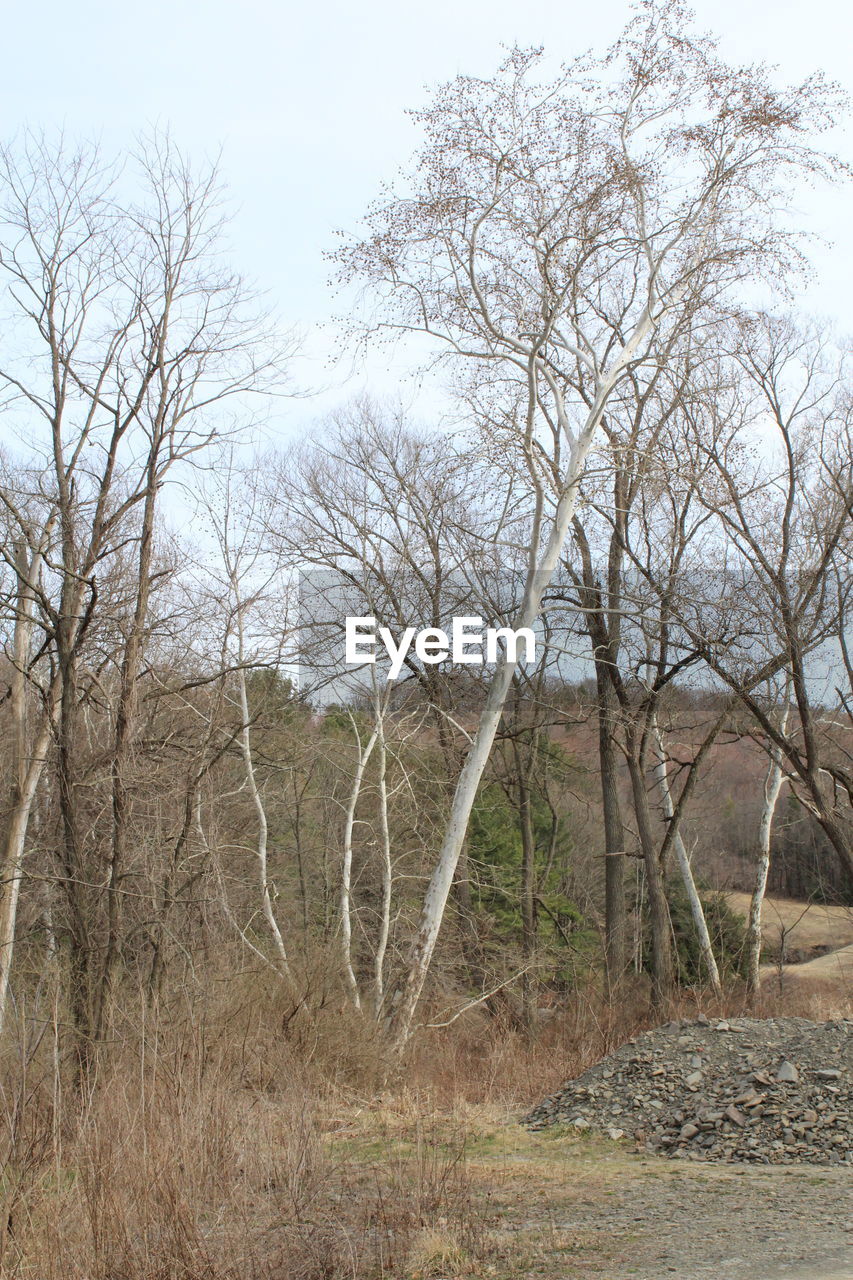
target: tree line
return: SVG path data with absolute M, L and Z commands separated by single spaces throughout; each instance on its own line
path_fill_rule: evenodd
M 843 344 L 795 308 L 802 239 L 781 213 L 795 184 L 847 176 L 819 139 L 844 106 L 839 91 L 819 78 L 782 88 L 765 69 L 730 67 L 675 3 L 643 3 L 612 50 L 545 78 L 540 50 L 513 49 L 490 81 L 458 76 L 416 114 L 425 141 L 402 182 L 368 212 L 365 232 L 333 255 L 341 285 L 366 290 L 352 342 L 416 342 L 445 372 L 458 409 L 454 431 L 420 425 L 398 407 L 360 398 L 344 407 L 311 438 L 277 450 L 257 446 L 257 426 L 280 412 L 295 346 L 229 264 L 220 178 L 156 133 L 118 167 L 96 146 L 31 134 L 0 154 L 0 261 L 4 319 L 0 367 L 6 442 L 0 462 L 5 806 L 0 942 L 0 1016 L 51 981 L 62 998 L 69 1045 L 82 1074 L 137 997 L 159 1010 L 189 985 L 220 980 L 239 956 L 288 993 L 294 1017 L 343 999 L 402 1052 L 423 1018 L 443 1026 L 477 1001 L 495 1010 L 518 991 L 517 1015 L 533 1031 L 544 990 L 600 954 L 611 996 L 642 965 L 661 1008 L 682 976 L 672 932 L 676 901 L 687 905 L 699 979 L 718 991 L 727 978 L 720 939 L 690 855 L 696 808 L 731 744 L 750 744 L 758 769 L 744 975 L 757 993 L 761 918 L 780 796 L 794 797 L 843 882 L 853 880 L 850 638 L 853 403 Z M 468 615 L 540 637 L 535 664 L 502 657 L 488 669 L 428 663 L 409 650 L 398 682 L 377 666 L 341 672 L 345 612 L 371 615 L 395 634 Z M 754 300 L 772 280 L 779 305 Z

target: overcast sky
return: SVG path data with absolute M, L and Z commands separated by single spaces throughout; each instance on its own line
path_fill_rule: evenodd
M 157 122 L 170 125 L 179 144 L 199 155 L 223 150 L 223 170 L 237 208 L 233 232 L 237 265 L 266 288 L 284 320 L 307 332 L 309 353 L 334 345 L 333 331 L 317 329 L 334 313 L 322 252 L 332 246 L 334 230 L 355 231 L 365 206 L 410 154 L 418 138 L 405 109 L 423 103 L 427 87 L 461 72 L 488 75 L 501 58 L 501 43 L 543 44 L 556 61 L 612 41 L 630 13 L 624 0 L 539 0 L 531 14 L 508 0 L 432 0 L 422 5 L 370 0 L 358 5 L 342 0 L 261 0 L 149 1 L 143 4 L 20 2 L 4 7 L 5 66 L 0 81 L 0 102 L 6 137 L 22 125 L 63 125 L 71 132 L 99 135 L 110 150 L 126 147 L 136 131 Z M 724 52 L 731 60 L 780 63 L 787 79 L 800 79 L 818 67 L 853 90 L 853 16 L 845 0 L 696 0 L 700 23 L 722 35 Z M 844 332 L 853 331 L 847 302 L 853 293 L 853 256 L 848 245 L 853 216 L 853 188 L 803 200 L 809 225 L 834 239 L 835 249 L 817 256 L 822 280 L 805 301 L 811 309 L 836 317 Z M 280 431 L 294 430 L 335 400 L 342 401 L 362 383 L 388 377 L 379 366 L 344 378 L 341 372 L 323 398 L 283 409 Z M 849 123 L 834 144 L 853 163 L 853 125 Z M 301 380 L 319 385 L 330 378 L 319 364 L 302 368 Z

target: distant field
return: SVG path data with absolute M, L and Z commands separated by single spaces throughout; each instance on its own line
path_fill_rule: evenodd
M 827 906 L 768 896 L 763 903 L 762 928 L 765 951 L 769 959 L 778 954 L 782 931 L 787 930 L 785 941 L 786 952 L 792 958 L 808 959 L 826 950 L 834 951 L 853 944 L 853 908 L 841 906 Z M 750 895 L 740 892 L 732 892 L 725 895 L 732 908 L 746 918 L 749 908 Z
M 842 982 L 848 991 L 853 992 L 853 945 L 849 945 L 838 950 L 819 957 L 806 963 L 795 966 L 786 966 L 786 974 L 798 979 L 817 979 L 821 981 Z
M 853 1018 L 853 944 L 803 963 L 785 964 L 780 975 L 778 964 L 762 965 L 762 990 L 772 995 L 778 986 L 779 995 L 801 1004 L 805 997 L 809 1002 L 809 1015 L 817 1020 L 836 1018 Z
M 765 901 L 762 915 L 763 949 L 765 962 L 762 966 L 763 989 L 770 989 L 780 979 L 778 960 L 782 931 L 786 929 L 785 952 L 790 962 L 785 964 L 781 976 L 784 990 L 791 994 L 807 994 L 817 1002 L 814 1017 L 850 1016 L 853 999 L 853 908 L 808 904 L 800 901 L 769 897 Z M 731 906 L 746 918 L 749 906 L 749 894 L 733 892 L 725 895 Z

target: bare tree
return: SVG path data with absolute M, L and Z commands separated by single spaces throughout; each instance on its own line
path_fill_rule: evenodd
M 761 72 L 725 66 L 709 41 L 692 35 L 676 4 L 647 4 L 603 64 L 575 64 L 553 85 L 534 84 L 537 54 L 514 50 L 492 82 L 460 77 L 437 93 L 431 105 L 416 114 L 427 135 L 408 195 L 383 202 L 370 217 L 370 235 L 340 254 L 344 278 L 366 280 L 382 296 L 383 326 L 427 333 L 512 403 L 526 404 L 516 428 L 537 493 L 527 586 L 514 625 L 532 626 L 570 528 L 589 452 L 611 396 L 630 366 L 659 359 L 673 329 L 759 262 L 783 257 L 781 238 L 768 222 L 768 193 L 796 172 L 827 172 L 828 166 L 804 139 L 809 130 L 829 119 L 838 99 L 814 80 L 803 92 L 777 90 Z M 513 663 L 503 662 L 496 671 L 456 792 L 402 986 L 396 994 L 392 1035 L 399 1048 L 406 1044 L 430 963 L 472 808 L 512 680 Z
M 718 519 L 728 547 L 719 558 L 730 585 L 742 583 L 741 609 L 752 606 L 752 635 L 740 645 L 726 645 L 717 617 L 681 606 L 682 620 L 713 672 L 727 684 L 753 715 L 769 753 L 780 752 L 784 771 L 796 794 L 822 827 L 849 878 L 853 876 L 850 834 L 853 805 L 853 774 L 838 715 L 844 716 L 844 637 L 847 624 L 844 563 L 849 562 L 853 484 L 853 456 L 849 453 L 851 400 L 844 373 L 821 334 L 805 332 L 787 317 L 760 316 L 742 323 L 733 360 L 742 376 L 730 407 L 706 401 L 704 412 L 714 417 L 724 411 L 738 418 L 739 430 L 726 436 L 704 433 L 705 445 L 718 479 L 702 498 Z M 779 673 L 790 678 L 794 712 L 782 723 L 761 695 L 767 681 Z M 756 462 L 747 453 L 759 427 L 770 435 L 767 446 Z M 834 670 L 835 696 L 828 688 L 829 706 L 822 695 L 821 669 Z M 834 637 L 840 652 L 834 658 L 828 645 Z
M 678 797 L 674 797 L 661 717 L 666 696 L 701 665 L 701 651 L 680 626 L 674 603 L 682 592 L 712 594 L 723 584 L 706 573 L 710 518 L 699 496 L 708 482 L 709 464 L 693 438 L 693 418 L 684 408 L 697 377 L 697 355 L 690 345 L 684 353 L 672 352 L 666 374 L 655 372 L 645 387 L 632 374 L 624 397 L 616 397 L 606 424 L 605 484 L 589 482 L 583 517 L 574 520 L 575 557 L 567 562 L 583 624 L 591 639 L 599 687 L 605 679 L 613 694 L 613 720 L 608 735 L 626 761 L 651 925 L 653 970 L 658 1000 L 666 994 L 673 980 L 672 933 L 667 896 L 667 860 L 674 850 L 712 988 L 719 993 L 721 980 L 681 829 L 702 767 L 729 717 L 729 704 L 702 726 L 699 746 L 691 749 L 692 759 L 678 761 Z M 615 466 L 616 492 L 610 499 L 606 484 Z M 658 838 L 656 816 L 662 817 L 663 834 Z
M 629 370 L 620 393 L 614 396 L 602 424 L 602 444 L 593 457 L 590 478 L 586 484 L 584 510 L 573 519 L 573 532 L 579 563 L 568 562 L 569 575 L 575 586 L 580 616 L 591 643 L 596 675 L 599 754 L 605 837 L 605 952 L 608 987 L 613 992 L 624 972 L 626 960 L 626 912 L 624 890 L 625 831 L 618 786 L 618 726 L 627 709 L 623 646 L 623 613 L 635 619 L 648 602 L 634 602 L 626 580 L 630 524 L 650 488 L 654 494 L 672 471 L 673 433 L 669 427 L 690 382 L 692 353 L 689 340 L 676 347 L 675 340 L 689 335 L 672 334 L 674 349 L 645 375 L 642 369 Z M 657 855 L 647 840 L 643 856 L 655 862 L 647 867 L 653 926 L 653 946 L 658 985 L 663 991 L 670 982 L 670 927 L 657 870 Z M 672 570 L 686 549 L 676 503 L 661 540 L 672 551 Z M 637 786 L 645 768 L 642 760 L 631 773 L 637 807 Z M 638 832 L 649 832 L 648 822 L 638 817 Z M 666 667 L 666 657 L 659 653 L 658 678 Z M 641 736 L 631 740 L 644 749 L 646 739 Z M 604 529 L 590 527 L 597 516 Z
M 275 891 L 269 871 L 269 824 L 265 799 L 254 760 L 252 726 L 257 713 L 251 708 L 248 677 L 253 670 L 279 670 L 293 625 L 290 607 L 290 595 L 275 566 L 264 553 L 263 533 L 267 520 L 264 497 L 254 468 L 238 468 L 232 451 L 221 451 L 217 465 L 205 477 L 199 494 L 208 529 L 214 535 L 219 563 L 202 562 L 201 570 L 208 613 L 219 617 L 219 679 L 222 683 L 224 705 L 234 704 L 238 718 L 236 729 L 220 728 L 227 742 L 235 741 L 239 749 L 243 777 L 241 785 L 248 793 L 257 829 L 254 850 L 257 867 L 257 899 L 275 955 L 274 966 L 289 985 L 293 981 L 287 945 L 275 907 Z M 226 913 L 232 922 L 236 919 L 225 898 Z M 247 941 L 247 928 L 237 926 L 242 940 Z M 197 808 L 196 827 L 202 822 Z
M 139 200 L 120 199 L 118 175 L 96 148 L 32 137 L 0 154 L 0 227 L 4 297 L 17 322 L 0 358 L 0 378 L 10 419 L 45 460 L 43 487 L 56 509 L 56 547 L 46 549 L 50 588 L 39 595 L 40 627 L 47 638 L 58 684 L 56 731 L 58 793 L 63 835 L 58 853 L 68 912 L 72 1012 L 82 1063 L 103 1027 L 120 940 L 122 880 L 127 852 L 129 813 L 128 781 L 135 707 L 151 593 L 158 496 L 171 468 L 198 452 L 225 423 L 217 405 L 260 387 L 270 368 L 264 349 L 265 326 L 240 279 L 221 267 L 222 214 L 215 170 L 195 172 L 166 137 L 156 135 L 138 151 Z M 103 943 L 98 919 L 102 896 L 86 852 L 79 771 L 80 710 L 88 679 L 82 675 L 82 656 L 104 605 L 101 592 L 130 544 L 137 548 L 134 583 L 118 660 L 119 678 L 111 752 L 112 820 Z
M 760 963 L 762 943 L 762 908 L 767 885 L 770 865 L 773 821 L 784 780 L 782 754 L 778 743 L 770 743 L 768 765 L 763 786 L 763 800 L 758 835 L 754 887 L 751 895 L 747 926 L 747 991 L 750 996 L 756 996 L 760 987 Z M 782 734 L 786 732 L 790 711 L 790 680 L 785 680 L 779 727 Z
M 700 947 L 700 951 L 714 995 L 722 995 L 720 975 L 701 899 L 696 884 L 687 850 L 680 829 L 676 826 L 671 841 L 675 851 L 682 880 L 689 904 Z M 653 746 L 656 756 L 654 771 L 659 788 L 664 816 L 671 829 L 675 824 L 675 810 L 669 783 L 668 757 L 661 732 L 653 715 L 652 724 Z
M 414 620 L 435 628 L 446 627 L 453 615 L 494 614 L 483 569 L 493 570 L 499 531 L 515 516 L 506 509 L 506 477 L 497 477 L 482 459 L 449 448 L 440 435 L 412 427 L 401 412 L 363 400 L 345 408 L 329 425 L 322 440 L 289 452 L 276 468 L 270 494 L 275 507 L 269 540 L 283 568 L 299 574 L 302 582 L 301 657 L 306 690 L 321 697 L 355 695 L 360 677 L 342 670 L 341 614 L 368 615 L 400 637 Z M 421 662 L 411 647 L 402 662 L 401 688 L 422 699 L 435 730 L 445 774 L 440 784 L 442 798 L 451 794 L 464 757 L 465 738 L 453 714 L 461 681 L 439 666 Z M 467 864 L 463 856 L 457 866 L 455 889 L 460 918 L 460 938 L 472 982 L 481 987 L 484 979 L 478 953 Z M 370 751 L 378 744 L 379 716 L 368 734 Z
M 52 681 L 34 707 L 30 679 L 35 627 L 33 584 L 39 582 L 46 548 L 50 535 L 50 519 L 27 541 L 17 541 L 13 550 L 15 568 L 11 683 L 9 692 L 13 725 L 13 784 L 2 861 L 2 915 L 0 919 L 0 1032 L 3 1026 L 13 959 L 18 906 L 28 825 L 37 790 L 49 753 L 58 704 L 56 680 Z M 36 728 L 29 728 L 35 711 Z

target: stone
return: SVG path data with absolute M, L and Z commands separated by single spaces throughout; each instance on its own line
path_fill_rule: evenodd
M 608 1139 L 617 1130 L 659 1158 L 723 1162 L 744 1169 L 751 1164 L 788 1166 L 800 1164 L 853 1167 L 853 1020 L 814 1023 L 799 1017 L 729 1021 L 729 1034 L 703 1035 L 695 1022 L 656 1028 L 634 1038 L 544 1101 L 525 1120 L 535 1130 L 561 1121 L 573 1132 L 597 1130 Z

